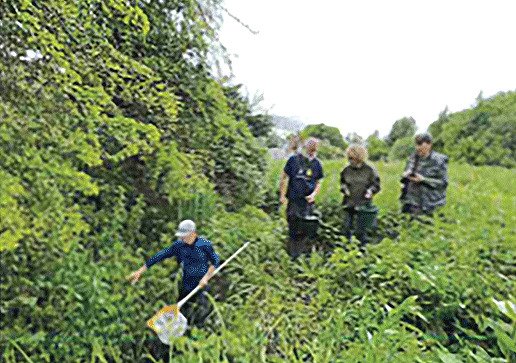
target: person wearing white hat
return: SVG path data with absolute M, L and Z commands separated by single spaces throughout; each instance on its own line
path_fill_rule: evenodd
M 160 262 L 165 259 L 175 257 L 178 263 L 181 264 L 183 269 L 179 300 L 184 297 L 199 285 L 205 288 L 213 273 L 220 263 L 220 258 L 215 252 L 211 242 L 204 237 L 198 236 L 195 224 L 192 220 L 183 220 L 179 225 L 175 235 L 179 238 L 170 246 L 158 252 L 152 257 L 139 269 L 130 274 L 128 278 L 134 285 L 145 271 L 155 264 Z M 201 305 L 206 305 L 207 301 L 203 290 L 198 301 Z

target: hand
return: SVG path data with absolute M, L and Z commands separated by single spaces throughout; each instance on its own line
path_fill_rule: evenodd
M 204 288 L 208 283 L 209 278 L 206 276 L 205 276 L 200 280 L 199 285 L 202 288 Z
M 423 181 L 424 177 L 423 176 L 419 174 L 415 174 L 414 176 L 409 176 L 409 180 L 413 182 L 419 183 L 419 182 Z
M 368 189 L 365 194 L 365 198 L 367 199 L 371 199 L 373 195 L 372 191 L 369 189 Z
M 342 185 L 341 190 L 342 191 L 344 195 L 349 196 L 350 196 L 350 192 L 348 187 L 346 186 L 348 185 Z
M 284 205 L 285 204 L 287 203 L 287 199 L 286 197 L 282 195 L 281 197 L 280 195 L 280 203 Z
M 128 280 L 134 285 L 140 278 L 142 274 L 142 273 L 146 271 L 146 267 L 144 266 L 139 269 L 133 272 L 125 278 Z
M 315 198 L 316 197 L 312 194 L 309 195 L 304 198 L 310 203 L 314 203 Z

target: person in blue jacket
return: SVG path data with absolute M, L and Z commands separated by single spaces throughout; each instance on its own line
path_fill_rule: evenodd
M 322 164 L 316 156 L 319 144 L 319 140 L 315 138 L 309 138 L 304 145 L 306 152 L 306 156 L 299 152 L 295 152 L 288 160 L 281 174 L 280 187 L 280 204 L 287 204 L 286 212 L 289 229 L 289 238 L 287 242 L 287 251 L 292 259 L 295 259 L 303 253 L 309 252 L 309 236 L 302 223 L 303 218 L 312 213 L 314 209 L 315 199 L 320 190 L 321 180 L 324 176 L 323 171 Z
M 179 238 L 172 245 L 158 252 L 152 257 L 140 268 L 129 275 L 128 279 L 134 284 L 138 281 L 143 273 L 151 267 L 165 259 L 175 257 L 177 261 L 182 267 L 182 279 L 179 289 L 180 294 L 178 301 L 183 298 L 199 285 L 204 289 L 202 290 L 189 300 L 183 307 L 182 311 L 189 320 L 191 324 L 201 326 L 209 311 L 209 302 L 205 294 L 208 280 L 212 277 L 213 273 L 220 263 L 220 258 L 215 252 L 211 242 L 205 238 L 198 235 L 194 221 L 188 220 L 184 220 L 179 225 L 176 235 Z

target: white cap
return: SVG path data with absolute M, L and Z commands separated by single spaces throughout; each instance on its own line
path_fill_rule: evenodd
M 191 220 L 183 220 L 183 221 L 179 223 L 178 229 L 175 235 L 178 237 L 183 237 L 191 233 L 196 231 L 196 227 L 194 222 Z

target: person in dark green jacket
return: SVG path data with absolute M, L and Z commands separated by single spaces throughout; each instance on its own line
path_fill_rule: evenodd
M 368 242 L 368 232 L 375 224 L 378 209 L 372 203 L 372 197 L 380 191 L 380 179 L 377 170 L 366 162 L 367 158 L 367 150 L 363 145 L 353 144 L 345 151 L 350 163 L 342 171 L 340 175 L 341 192 L 344 194 L 343 203 L 344 207 L 343 226 L 343 233 L 350 239 L 353 233 L 361 243 L 363 245 Z

